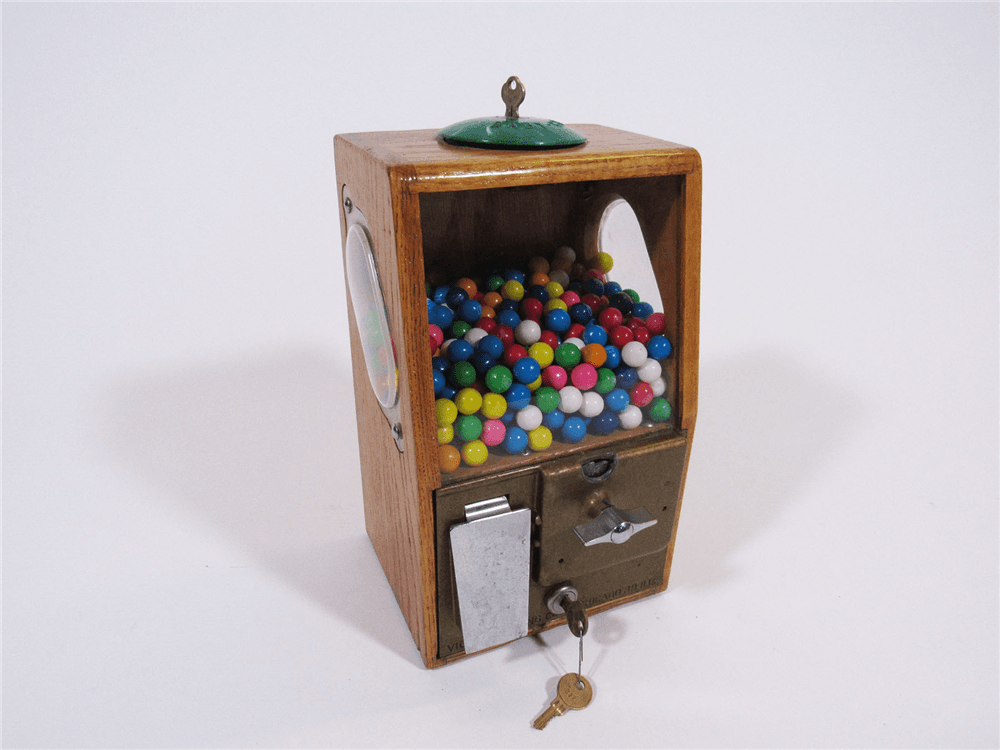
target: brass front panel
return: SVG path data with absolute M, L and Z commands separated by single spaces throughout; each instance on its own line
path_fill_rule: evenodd
M 545 599 L 558 584 L 569 583 L 577 588 L 587 610 L 662 587 L 667 552 L 675 519 L 687 440 L 682 434 L 666 440 L 628 440 L 495 475 L 439 489 L 435 493 L 436 550 L 439 657 L 447 659 L 463 652 L 462 635 L 448 530 L 465 519 L 465 505 L 504 494 L 513 509 L 530 508 L 533 518 L 531 579 L 529 589 L 529 632 L 538 632 L 558 617 L 549 613 Z M 658 521 L 622 544 L 606 543 L 585 547 L 572 529 L 591 520 L 583 502 L 593 491 L 601 491 L 615 507 L 626 510 L 644 508 Z M 589 481 L 581 468 L 592 460 L 613 456 L 617 466 L 602 481 Z

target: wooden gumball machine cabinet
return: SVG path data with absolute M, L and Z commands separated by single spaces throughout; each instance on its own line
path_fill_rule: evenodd
M 425 665 L 435 667 L 567 621 L 558 599 L 570 591 L 590 615 L 664 590 L 667 584 L 695 422 L 697 398 L 701 183 L 701 159 L 693 148 L 597 125 L 563 126 L 552 121 L 519 118 L 509 99 L 521 84 L 513 78 L 503 87 L 507 116 L 459 124 L 450 129 L 344 134 L 335 140 L 366 528 Z M 462 277 L 487 279 L 492 270 L 526 268 L 533 258 L 570 246 L 583 263 L 601 251 L 601 222 L 608 206 L 623 199 L 634 210 L 658 290 L 664 336 L 673 346 L 661 363 L 660 389 L 670 408 L 652 419 L 646 406 L 640 424 L 629 429 L 595 430 L 593 417 L 578 443 L 562 438 L 557 428 L 547 449 L 509 452 L 496 445 L 484 462 L 443 472 L 432 360 L 428 298 L 440 284 Z M 510 434 L 519 420 L 510 406 L 503 419 Z

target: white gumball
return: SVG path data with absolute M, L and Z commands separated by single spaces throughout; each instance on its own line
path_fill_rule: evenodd
M 647 360 L 638 367 L 638 375 L 640 380 L 647 383 L 651 383 L 660 377 L 662 372 L 662 365 L 656 360 L 648 357 Z
M 666 391 L 667 386 L 666 379 L 662 376 L 657 378 L 649 383 L 653 391 L 655 397 L 663 396 Z
M 581 416 L 590 418 L 598 416 L 604 410 L 605 404 L 604 400 L 601 395 L 594 391 L 589 391 L 583 394 L 583 402 L 580 408 L 580 412 Z
M 465 341 L 474 346 L 483 338 L 488 335 L 486 331 L 478 327 L 474 327 L 467 331 L 464 337 Z
M 619 414 L 619 425 L 624 429 L 633 429 L 641 424 L 643 415 L 639 407 L 631 403 L 628 407 Z
M 648 356 L 646 348 L 641 342 L 636 341 L 632 341 L 624 345 L 621 350 L 621 357 L 623 362 L 627 365 L 634 368 L 638 368 L 647 360 Z
M 518 426 L 527 432 L 538 428 L 542 423 L 543 416 L 541 411 L 536 405 L 529 405 L 519 411 L 516 417 L 516 421 Z
M 577 412 L 583 404 L 584 399 L 583 395 L 579 389 L 573 386 L 566 386 L 558 391 L 560 399 L 559 408 L 563 413 L 570 414 Z
M 541 327 L 536 321 L 529 319 L 520 322 L 515 329 L 515 337 L 519 343 L 526 347 L 528 347 L 540 340 L 541 332 Z

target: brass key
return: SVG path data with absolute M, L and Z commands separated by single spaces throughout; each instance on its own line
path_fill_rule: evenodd
M 568 710 L 579 710 L 589 705 L 593 696 L 593 690 L 588 680 L 580 675 L 573 673 L 569 673 L 560 678 L 557 690 L 557 696 L 550 705 L 533 723 L 533 727 L 540 730 L 544 728 L 551 718 L 562 715 Z

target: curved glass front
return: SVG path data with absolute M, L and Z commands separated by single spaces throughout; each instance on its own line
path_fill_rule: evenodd
M 380 405 L 385 409 L 393 407 L 398 399 L 398 370 L 377 268 L 369 235 L 361 224 L 353 224 L 348 231 L 346 246 L 347 278 L 356 322 L 371 385 Z

